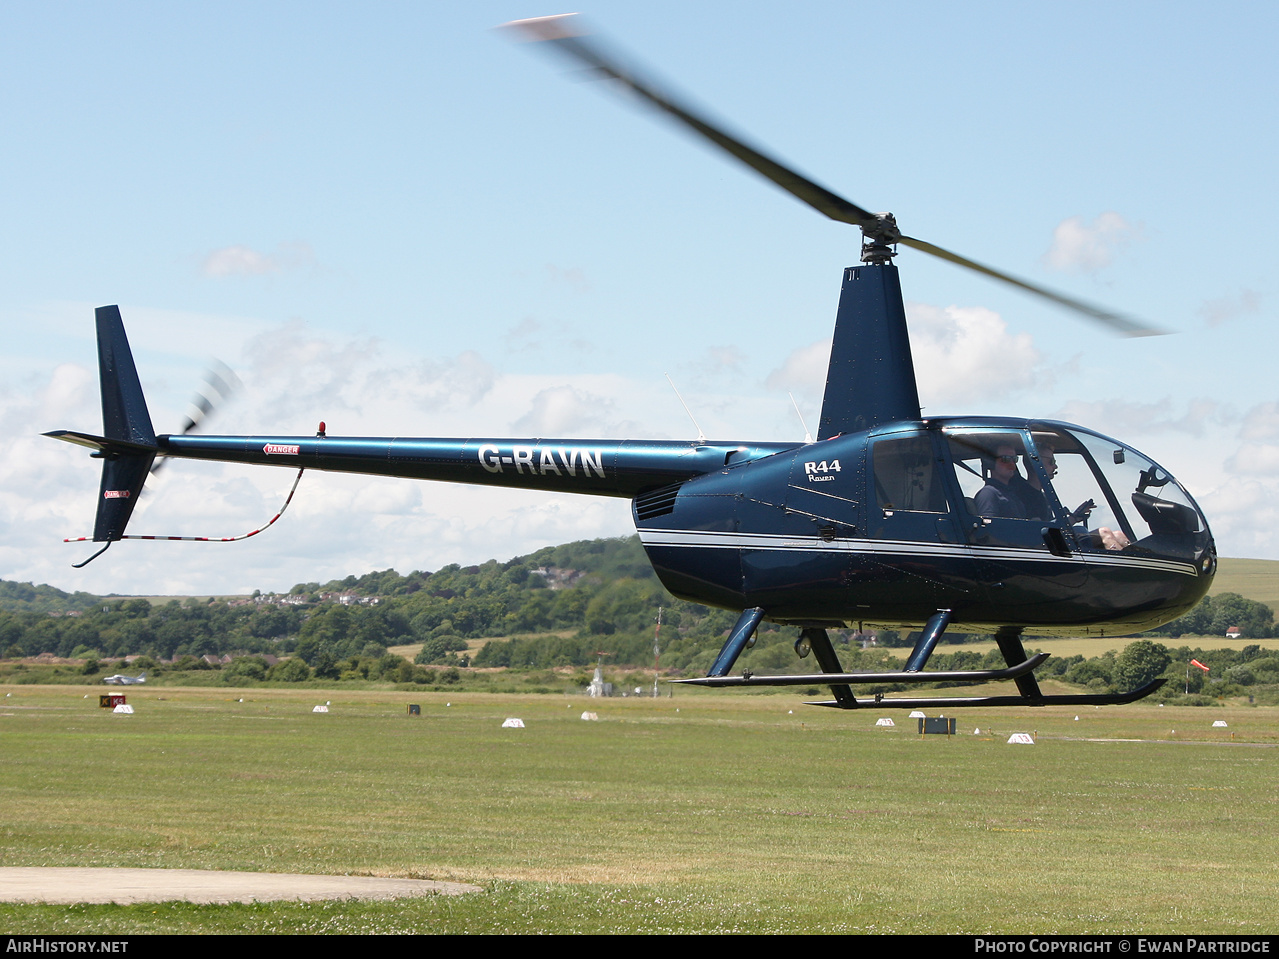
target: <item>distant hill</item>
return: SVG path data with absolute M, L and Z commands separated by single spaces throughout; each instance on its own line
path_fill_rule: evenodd
M 511 561 L 537 567 L 555 567 L 592 573 L 603 578 L 629 577 L 644 580 L 655 578 L 636 536 L 617 540 L 591 540 L 549 547 Z M 1210 596 L 1230 592 L 1267 605 L 1279 613 L 1279 560 L 1221 558 Z M 86 610 L 102 602 L 103 597 L 80 591 L 69 593 L 51 586 L 0 580 L 0 609 L 15 612 L 61 613 Z M 323 586 L 317 583 L 299 584 L 292 590 L 296 593 L 354 589 L 374 597 L 412 593 L 429 574 L 417 572 L 402 576 L 391 570 L 333 581 Z M 145 598 L 155 604 L 191 598 L 206 601 L 211 597 L 155 596 Z M 220 595 L 222 602 L 233 597 Z
M 0 580 L 0 609 L 14 612 L 61 613 L 86 610 L 100 603 L 101 597 L 81 591 L 69 593 L 51 586 Z
M 1279 561 L 1252 559 L 1240 559 L 1222 558 L 1210 594 L 1214 596 L 1227 592 L 1236 593 L 1247 599 L 1263 603 L 1279 612 Z

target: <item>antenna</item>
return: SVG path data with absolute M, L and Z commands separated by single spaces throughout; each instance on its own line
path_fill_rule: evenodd
M 805 443 L 809 444 L 813 443 L 813 439 L 804 419 L 794 398 L 792 393 L 788 390 L 788 395 L 799 418 L 805 434 Z
M 659 698 L 660 653 L 660 632 L 662 624 L 663 607 L 659 605 L 658 616 L 657 614 L 653 648 L 655 661 L 655 671 L 653 689 L 653 698 Z
M 699 445 L 704 445 L 707 438 L 691 412 L 668 373 L 664 373 L 665 376 L 694 425 L 698 432 L 698 441 Z

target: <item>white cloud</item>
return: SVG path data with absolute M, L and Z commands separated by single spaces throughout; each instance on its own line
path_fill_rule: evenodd
M 1063 406 L 1054 416 L 1119 438 L 1167 433 L 1196 437 L 1213 436 L 1234 427 L 1235 413 L 1214 399 L 1200 397 L 1184 401 L 1164 397 L 1150 402 L 1109 399 L 1090 401 L 1073 401 Z
M 0 463 L 0 576 L 98 592 L 147 593 L 285 589 L 294 584 L 394 566 L 402 571 L 519 555 L 553 542 L 631 532 L 626 501 L 355 475 L 307 473 L 286 516 L 264 535 L 237 544 L 121 543 L 81 572 L 68 567 L 91 553 L 86 544 L 63 545 L 59 538 L 89 532 L 100 465 L 78 449 L 36 436 L 38 430 L 60 427 L 96 431 L 100 415 L 92 365 L 63 365 L 0 389 L 0 440 L 10 453 Z M 237 433 L 309 432 L 325 418 L 333 435 L 690 437 L 695 433 L 665 379 L 638 380 L 618 374 L 504 373 L 478 352 L 449 357 L 391 355 L 375 340 L 334 337 L 297 322 L 247 335 L 236 326 L 246 362 L 235 364 L 246 386 L 220 410 L 213 431 Z M 1068 418 L 1128 438 L 1163 431 L 1174 437 L 1164 450 L 1149 450 L 1198 493 L 1210 489 L 1203 503 L 1225 554 L 1279 555 L 1279 542 L 1264 550 L 1258 523 L 1279 496 L 1262 450 L 1235 454 L 1234 430 L 1253 443 L 1279 444 L 1279 403 L 1259 404 L 1241 418 L 1209 400 L 1095 403 L 1079 407 Z M 1011 334 L 989 310 L 910 306 L 912 332 L 926 405 L 961 405 L 992 391 L 1031 388 L 1042 381 L 1038 354 L 1027 336 Z M 221 536 L 243 534 L 277 512 L 293 478 L 288 470 L 188 462 L 171 463 L 140 504 L 130 532 Z M 693 388 L 684 395 L 709 436 L 738 439 L 799 439 L 802 434 L 784 391 L 757 396 L 735 381 L 721 390 Z M 813 427 L 824 384 L 830 343 L 824 339 L 790 354 L 768 379 L 774 390 L 794 389 Z M 165 359 L 172 413 L 151 406 L 159 430 L 171 429 L 194 382 L 178 383 L 181 370 Z M 199 363 L 190 363 L 190 376 L 198 381 Z
M 1101 214 L 1089 223 L 1079 216 L 1071 217 L 1063 221 L 1055 228 L 1052 245 L 1044 258 L 1045 263 L 1053 270 L 1092 273 L 1109 265 L 1117 251 L 1140 237 L 1140 227 L 1132 225 L 1118 213 L 1108 211 Z
M 268 254 L 258 252 L 245 245 L 234 245 L 217 250 L 207 255 L 202 265 L 202 272 L 206 277 L 248 276 L 278 273 L 314 263 L 313 249 L 306 242 L 280 243 L 275 252 Z
M 1016 393 L 1044 383 L 1049 374 L 1041 367 L 1042 358 L 1029 334 L 1010 334 L 1004 321 L 993 311 L 980 307 L 937 307 L 924 304 L 906 303 L 916 377 L 921 391 L 921 401 L 931 412 L 958 411 L 959 407 Z M 768 389 L 792 391 L 811 400 L 820 398 L 824 393 L 832 340 L 828 338 L 793 351 L 766 379 Z
M 355 424 L 382 418 L 382 430 L 404 431 L 426 413 L 473 407 L 492 389 L 497 373 L 480 354 L 468 350 L 451 359 L 407 358 L 399 363 L 386 359 L 376 339 L 336 341 L 310 330 L 305 323 L 296 320 L 251 338 L 243 350 L 250 363 L 244 376 L 249 401 L 240 405 L 266 413 L 268 430 L 296 430 L 299 417 L 329 418 L 334 429 L 350 434 L 357 431 Z
M 0 388 L 0 441 L 8 452 L 0 468 L 0 577 L 102 593 L 228 592 L 273 589 L 391 566 L 404 571 L 523 554 L 554 542 L 632 532 L 626 501 L 332 473 L 306 473 L 289 510 L 268 532 L 236 544 L 122 542 L 82 571 L 69 568 L 93 552 L 90 544 L 62 544 L 61 538 L 90 532 L 100 465 L 79 448 L 47 440 L 36 431 L 61 427 L 98 431 L 100 419 L 95 370 L 67 363 Z M 537 432 L 641 438 L 687 432 L 682 413 L 663 379 L 643 384 L 619 375 L 502 374 L 476 352 L 449 358 L 386 355 L 376 341 L 329 337 L 297 322 L 247 336 L 239 371 L 245 387 L 219 409 L 213 431 L 248 434 L 309 432 L 324 418 L 332 435 L 512 436 L 511 419 Z M 279 509 L 294 477 L 291 471 L 178 460 L 149 482 L 129 532 L 161 535 L 236 536 L 259 526 Z M 158 430 L 176 427 L 178 404 L 195 383 L 148 388 Z M 748 423 L 756 421 L 747 403 L 732 412 Z M 154 360 L 145 360 L 140 371 L 150 384 Z M 183 369 L 168 366 L 166 378 L 180 378 Z M 198 383 L 199 364 L 192 362 L 189 372 Z
M 766 379 L 765 384 L 769 389 L 798 393 L 810 399 L 820 399 L 824 392 L 832 345 L 832 338 L 826 338 L 790 352 L 780 367 L 773 370 Z
M 526 316 L 503 334 L 501 338 L 507 353 L 514 354 L 534 352 L 588 354 L 595 350 L 595 344 L 578 333 L 571 323 L 561 322 L 546 323 L 531 316 Z
M 1028 333 L 1010 334 L 1005 323 L 997 313 L 982 307 L 936 307 L 924 304 L 907 303 L 907 313 L 912 335 L 911 340 L 922 404 L 932 412 L 959 411 L 960 407 L 1007 396 L 1043 384 L 1048 374 L 1041 367 L 1042 358 Z
M 1207 301 L 1198 309 L 1198 313 L 1210 327 L 1217 327 L 1228 321 L 1243 315 L 1258 312 L 1260 305 L 1260 295 L 1253 291 L 1244 289 L 1238 296 L 1221 298 Z
M 1242 424 L 1239 431 L 1240 438 L 1247 440 L 1258 440 L 1279 438 L 1279 403 L 1273 402 L 1266 402 L 1250 408 L 1244 415 Z
M 611 400 L 567 385 L 544 388 L 533 397 L 530 410 L 512 424 L 517 433 L 535 436 L 563 436 L 592 431 L 597 435 L 605 434 L 616 405 Z
M 1197 498 L 1207 517 L 1220 553 L 1231 557 L 1279 558 L 1279 544 L 1274 533 L 1279 527 L 1279 483 L 1261 481 L 1255 478 L 1237 478 L 1228 481 L 1216 489 Z
M 538 335 L 543 332 L 543 324 L 531 316 L 526 316 L 520 322 L 503 334 L 503 339 L 507 345 L 507 352 L 535 351 L 542 349 L 542 343 Z
M 1279 446 L 1272 444 L 1255 444 L 1242 447 L 1225 462 L 1226 469 L 1235 474 L 1254 475 L 1272 478 L 1279 478 Z

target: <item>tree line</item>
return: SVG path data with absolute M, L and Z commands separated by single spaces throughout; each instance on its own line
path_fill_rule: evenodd
M 250 600 L 174 600 L 156 605 L 144 599 L 68 594 L 50 587 L 0 582 L 0 653 L 10 659 L 50 653 L 58 657 L 100 659 L 142 654 L 156 661 L 235 653 L 292 656 L 313 676 L 337 678 L 352 671 L 387 679 L 394 672 L 413 680 L 386 651 L 391 646 L 422 643 L 417 665 L 508 667 L 521 670 L 590 666 L 601 658 L 611 666 L 652 666 L 656 639 L 663 668 L 693 672 L 708 669 L 735 614 L 675 599 L 660 586 L 636 537 L 569 543 L 510 560 L 465 567 L 454 564 L 433 572 L 384 570 L 325 583 L 300 583 L 283 595 L 256 595 Z M 1244 640 L 1275 635 L 1274 612 L 1266 605 L 1229 593 L 1210 598 L 1179 619 L 1145 635 L 1152 641 L 1200 635 L 1223 635 L 1228 627 L 1238 628 Z M 1090 659 L 1053 657 L 1044 668 L 1072 683 L 1129 689 L 1134 669 L 1113 654 Z M 757 671 L 816 671 L 798 661 L 792 646 L 796 631 L 765 625 L 742 663 Z M 1221 667 L 1208 683 L 1231 671 L 1231 681 L 1242 687 L 1277 682 L 1271 656 L 1199 651 L 1199 659 Z M 848 669 L 876 669 L 894 649 L 912 645 L 914 637 L 885 629 L 873 648 L 864 650 L 850 632 L 835 633 Z M 929 668 L 986 668 L 988 658 L 953 644 L 987 637 L 950 634 Z M 1166 653 L 1153 655 L 1145 648 L 1145 673 L 1165 654 L 1164 671 L 1193 657 L 1190 647 L 1175 649 L 1151 642 Z M 661 637 L 656 637 L 658 608 L 662 611 Z

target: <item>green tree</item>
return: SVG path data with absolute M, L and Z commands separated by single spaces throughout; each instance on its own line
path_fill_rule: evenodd
M 222 682 L 227 685 L 238 686 L 251 685 L 267 678 L 267 667 L 265 661 L 257 657 L 241 657 L 236 659 L 222 671 Z
M 311 675 L 311 670 L 303 660 L 295 656 L 278 662 L 267 671 L 266 679 L 270 681 L 295 682 L 302 682 L 308 680 Z
M 1114 682 L 1121 690 L 1129 691 L 1139 688 L 1162 675 L 1171 661 L 1168 649 L 1163 645 L 1147 640 L 1138 640 L 1126 646 L 1116 662 L 1114 673 Z

